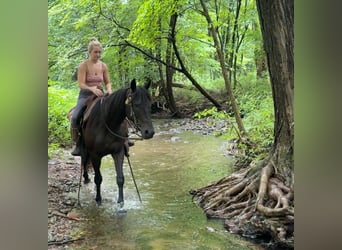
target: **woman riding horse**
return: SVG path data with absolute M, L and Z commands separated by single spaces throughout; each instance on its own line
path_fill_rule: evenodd
M 150 115 L 151 109 L 151 98 L 148 92 L 149 84 L 142 86 L 136 86 L 136 81 L 132 79 L 130 87 L 120 89 L 107 96 L 101 97 L 92 106 L 90 112 L 87 111 L 86 117 L 83 121 L 81 131 L 82 140 L 80 145 L 81 161 L 84 171 L 83 177 L 85 183 L 89 183 L 89 178 L 87 170 L 88 163 L 90 162 L 94 169 L 95 176 L 94 181 L 96 185 L 96 202 L 100 205 L 102 200 L 100 188 L 102 181 L 102 177 L 100 172 L 101 158 L 109 154 L 112 156 L 115 164 L 117 184 L 119 189 L 118 194 L 118 203 L 123 204 L 123 187 L 124 183 L 123 166 L 124 155 L 128 153 L 124 143 L 127 142 L 128 135 L 127 118 L 139 132 L 142 139 L 149 139 L 153 137 L 154 131 Z
M 100 42 L 95 38 L 91 38 L 88 47 L 89 58 L 86 60 L 80 63 L 77 72 L 77 77 L 78 83 L 80 90 L 77 104 L 73 110 L 72 118 L 71 123 L 71 136 L 76 145 L 72 151 L 71 154 L 75 156 L 80 156 L 80 150 L 79 146 L 80 142 L 79 133 L 79 126 L 81 118 L 85 108 L 85 103 L 87 99 L 91 96 L 103 96 L 102 84 L 103 82 L 106 89 L 107 93 L 112 93 L 109 75 L 107 65 L 103 62 L 100 59 L 102 51 L 102 46 Z

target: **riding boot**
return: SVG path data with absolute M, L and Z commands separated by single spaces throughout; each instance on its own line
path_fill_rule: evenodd
M 74 147 L 72 152 L 70 153 L 75 156 L 79 156 L 81 155 L 80 146 L 80 137 L 79 133 L 78 128 L 71 128 L 71 134 L 73 142 L 77 143 L 76 144 Z

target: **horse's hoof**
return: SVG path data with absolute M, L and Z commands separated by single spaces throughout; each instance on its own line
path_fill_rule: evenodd
M 122 202 L 121 200 L 119 203 L 118 201 L 118 206 L 120 209 L 123 208 L 124 204 L 123 200 Z
M 102 203 L 102 199 L 96 199 L 96 202 L 99 207 Z
M 127 214 L 127 210 L 125 209 L 119 209 L 116 211 L 116 215 L 119 216 L 123 216 Z

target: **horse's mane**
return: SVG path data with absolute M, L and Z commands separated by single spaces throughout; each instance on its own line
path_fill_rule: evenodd
M 114 108 L 118 116 L 122 112 L 121 114 L 125 113 L 124 104 L 127 97 L 127 91 L 131 88 L 129 87 L 125 87 L 115 91 L 111 94 L 107 94 L 99 99 L 92 109 L 91 113 L 96 116 L 103 113 L 108 114 L 108 109 L 110 108 Z M 137 99 L 144 98 L 145 94 L 144 96 L 145 90 L 147 94 L 147 98 L 151 99 L 148 93 L 145 88 L 140 86 L 137 86 L 135 94 Z M 87 106 L 91 105 L 92 101 L 96 101 L 96 96 L 89 98 L 86 103 Z M 117 120 L 115 119 L 120 117 L 112 117 L 112 113 L 111 115 L 112 119 Z
M 131 88 L 130 87 L 126 87 L 118 90 L 114 92 L 105 98 L 111 98 L 110 105 L 116 106 L 120 105 L 125 101 L 127 96 L 126 95 L 127 91 Z M 141 86 L 137 86 L 135 92 L 136 98 L 142 98 L 146 95 L 144 95 L 145 91 L 149 99 L 150 97 L 148 93 L 145 88 Z
M 127 89 L 129 88 L 123 88 L 115 91 L 111 94 L 106 94 L 102 97 L 93 96 L 88 98 L 87 102 L 86 100 L 86 105 L 88 108 L 93 104 L 91 103 L 96 102 L 92 108 L 90 116 L 97 116 L 100 114 L 109 112 L 108 111 L 108 107 L 116 107 L 117 112 L 121 110 L 117 109 L 124 104 L 126 96 Z
M 110 99 L 108 100 L 111 106 L 115 106 L 116 107 L 122 105 L 123 102 L 124 104 L 126 97 L 126 92 L 127 92 L 129 88 L 122 88 L 115 91 L 111 94 L 110 95 L 103 97 Z

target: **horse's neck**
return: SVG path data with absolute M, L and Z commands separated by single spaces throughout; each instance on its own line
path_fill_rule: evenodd
M 120 126 L 121 122 L 122 123 L 126 116 L 125 103 L 125 99 L 126 93 L 123 91 L 121 91 L 117 93 L 114 93 L 110 96 L 108 98 L 105 102 L 104 107 L 103 114 L 106 122 L 111 128 L 115 128 Z

